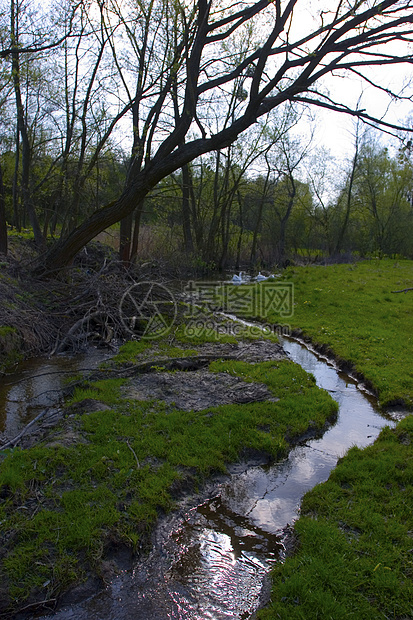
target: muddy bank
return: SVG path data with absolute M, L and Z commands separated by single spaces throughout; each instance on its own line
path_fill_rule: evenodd
M 57 426 L 64 422 L 65 430 L 61 438 L 63 446 L 76 441 L 77 435 L 71 428 L 70 420 L 76 416 L 102 410 L 109 409 L 108 405 L 91 398 L 71 406 L 64 406 L 63 399 L 68 398 L 79 384 L 115 376 L 128 378 L 128 384 L 123 391 L 124 398 L 131 398 L 135 400 L 151 400 L 156 399 L 178 408 L 188 411 L 227 404 L 242 404 L 275 399 L 265 385 L 244 381 L 226 374 L 209 372 L 207 368 L 211 361 L 219 359 L 230 359 L 248 362 L 255 362 L 286 359 L 286 355 L 281 345 L 264 339 L 263 341 L 240 341 L 236 343 L 206 343 L 197 347 L 197 355 L 193 355 L 195 349 L 186 347 L 192 355 L 185 356 L 185 346 L 180 358 L 165 358 L 155 345 L 150 350 L 136 356 L 136 361 L 132 364 L 128 363 L 121 365 L 111 364 L 109 351 L 92 349 L 87 353 L 75 358 L 51 358 L 45 362 L 48 371 L 53 373 L 53 359 L 56 359 L 56 370 L 67 364 L 75 375 L 81 367 L 83 377 L 64 386 L 60 383 L 62 391 L 60 396 L 56 395 L 56 404 L 36 410 L 32 417 L 40 416 L 37 420 L 27 421 L 31 424 L 20 438 L 18 433 L 3 435 L 0 447 L 18 445 L 28 449 L 40 441 L 60 441 L 54 435 Z M 105 368 L 96 373 L 92 366 L 96 365 L 99 360 L 106 361 Z M 84 372 L 89 365 L 90 373 Z M 11 429 L 16 428 L 16 424 L 12 424 Z M 12 440 L 18 436 L 17 442 Z
M 217 476 L 204 486 L 201 493 L 194 493 L 189 484 L 176 510 L 160 520 L 151 538 L 147 552 L 140 557 L 132 572 L 125 572 L 113 577 L 101 593 L 78 605 L 69 604 L 51 617 L 61 620 L 127 620 L 132 617 L 156 619 L 190 620 L 253 618 L 256 609 L 264 605 L 269 597 L 269 572 L 272 566 L 294 551 L 296 542 L 290 526 L 299 514 L 302 495 L 319 482 L 327 479 L 332 468 L 350 445 L 364 446 L 374 441 L 381 427 L 388 422 L 378 414 L 354 381 L 337 373 L 335 369 L 295 343 L 286 343 L 289 354 L 314 374 L 319 385 L 330 391 L 340 404 L 339 421 L 324 435 L 315 440 L 309 436 L 292 450 L 287 458 L 269 466 L 257 466 L 258 461 L 253 458 L 230 466 L 226 475 Z

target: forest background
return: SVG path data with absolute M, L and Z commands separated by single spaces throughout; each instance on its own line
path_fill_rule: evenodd
M 205 273 L 230 268 L 270 269 L 297 258 L 342 260 L 354 256 L 413 256 L 413 164 L 411 116 L 392 124 L 362 108 L 360 98 L 351 105 L 335 101 L 324 75 L 356 78 L 392 101 L 411 101 L 410 89 L 412 25 L 411 2 L 337 2 L 334 8 L 323 2 L 259 2 L 249 6 L 151 0 L 147 2 L 87 1 L 44 4 L 30 0 L 6 0 L 0 7 L 0 251 L 7 254 L 9 234 L 33 234 L 42 267 L 64 267 L 89 240 L 100 239 L 113 245 L 126 265 L 140 260 L 161 259 Z M 344 161 L 317 144 L 317 107 L 352 115 L 352 152 Z M 397 92 L 373 80 L 368 69 L 401 66 L 406 69 L 406 79 Z

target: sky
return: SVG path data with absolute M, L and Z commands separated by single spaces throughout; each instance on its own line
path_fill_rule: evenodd
M 397 124 L 402 124 L 406 122 L 407 117 L 413 115 L 413 103 L 404 101 L 400 102 L 394 101 L 389 104 L 389 99 L 372 86 L 363 86 L 355 80 L 349 79 L 334 79 L 331 83 L 331 90 L 334 94 L 334 98 L 342 102 L 352 103 L 357 101 L 361 94 L 360 107 L 365 109 L 372 116 L 382 118 L 385 114 L 385 120 Z M 318 111 L 318 119 L 316 140 L 318 144 L 323 144 L 331 150 L 332 154 L 338 157 L 346 157 L 353 152 L 355 119 L 347 115 L 328 111 Z M 406 68 L 401 66 L 395 71 L 394 66 L 391 73 L 386 68 L 382 68 L 383 76 L 382 82 L 389 85 L 394 84 L 397 91 L 400 89 L 408 75 Z M 389 142 L 395 142 L 395 140 L 388 137 Z M 387 137 L 383 135 L 383 140 L 387 141 Z
M 354 108 L 362 92 L 361 107 L 366 109 L 371 116 L 382 117 L 387 110 L 386 120 L 400 124 L 408 115 L 413 114 L 413 104 L 409 102 L 398 103 L 393 102 L 388 110 L 388 98 L 374 87 L 367 84 L 362 85 L 361 80 L 353 77 L 343 77 L 343 73 L 339 75 L 326 78 L 326 85 L 329 89 L 332 97 L 335 101 L 345 103 Z M 345 114 L 313 108 L 317 113 L 318 120 L 315 141 L 318 146 L 324 146 L 329 149 L 335 158 L 351 159 L 354 148 L 354 133 L 355 119 Z M 294 13 L 293 27 L 291 31 L 292 40 L 301 38 L 309 32 L 310 27 L 317 28 L 320 23 L 320 9 L 335 6 L 337 0 L 300 0 L 296 3 L 298 8 Z M 382 84 L 387 85 L 392 85 L 395 91 L 399 91 L 407 79 L 411 79 L 413 87 L 413 72 L 412 65 L 401 65 L 388 68 L 383 66 L 369 72 L 370 77 L 374 80 L 379 77 Z
M 405 64 L 400 65 L 382 66 L 362 70 L 375 82 L 390 87 L 394 92 L 398 92 L 410 82 L 409 93 L 412 97 L 412 101 L 398 102 L 394 101 L 389 105 L 389 97 L 377 89 L 358 78 L 350 76 L 343 77 L 343 74 L 328 77 L 325 83 L 331 94 L 332 99 L 354 107 L 361 95 L 360 107 L 365 109 L 372 116 L 380 118 L 385 116 L 386 121 L 402 125 L 409 115 L 413 116 L 413 66 Z M 331 150 L 333 155 L 337 157 L 350 157 L 353 150 L 354 140 L 353 136 L 354 132 L 355 119 L 345 114 L 319 110 L 316 140 L 320 145 L 324 145 Z M 294 29 L 296 36 L 303 36 L 309 31 L 309 22 L 313 22 L 314 28 L 320 24 L 317 16 L 322 8 L 330 8 L 336 4 L 330 0 L 302 0 L 296 4 L 301 10 L 294 15 Z M 401 51 L 399 45 L 396 41 L 393 45 L 393 51 Z M 390 52 L 388 43 L 385 52 Z

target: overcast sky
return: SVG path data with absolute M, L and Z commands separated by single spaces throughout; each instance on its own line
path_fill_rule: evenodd
M 383 118 L 389 122 L 403 124 L 408 116 L 413 114 L 413 101 L 391 102 L 388 96 L 359 79 L 341 73 L 327 78 L 325 84 L 328 88 L 332 99 L 338 102 L 354 107 L 361 95 L 360 107 L 365 109 L 372 116 Z M 352 152 L 353 146 L 352 131 L 355 121 L 352 117 L 342 114 L 320 110 L 317 115 L 320 119 L 316 135 L 317 143 L 326 145 L 336 157 L 340 157 Z M 412 65 L 400 65 L 384 66 L 373 68 L 364 68 L 363 72 L 375 83 L 379 82 L 397 93 L 404 87 L 410 84 L 405 94 L 409 94 L 413 98 L 413 70 Z M 308 33 L 310 23 L 314 29 L 320 25 L 319 16 L 321 9 L 331 9 L 332 4 L 331 0 L 303 0 L 296 5 L 300 10 L 296 10 L 294 14 L 292 31 L 297 39 Z M 395 50 L 400 52 L 399 43 L 394 42 Z M 387 54 L 392 51 L 387 43 L 385 50 Z M 406 48 L 403 44 L 403 52 L 406 53 Z
M 405 123 L 408 116 L 413 114 L 413 103 L 406 101 L 399 102 L 395 101 L 389 103 L 389 98 L 372 86 L 362 86 L 359 82 L 348 77 L 346 78 L 333 78 L 329 83 L 330 91 L 336 100 L 349 104 L 356 103 L 361 94 L 360 108 L 365 108 L 369 114 L 393 123 Z M 355 119 L 344 114 L 326 111 L 318 112 L 319 119 L 316 140 L 319 144 L 324 144 L 329 147 L 335 156 L 343 156 L 352 151 L 353 145 L 352 135 Z M 385 83 L 395 85 L 395 90 L 399 91 L 409 75 L 406 71 L 406 66 L 400 66 L 397 70 L 393 67 L 391 72 L 383 66 L 382 71 L 385 76 Z

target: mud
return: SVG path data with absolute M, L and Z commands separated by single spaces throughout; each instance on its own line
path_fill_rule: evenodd
M 221 344 L 210 343 L 197 347 L 197 356 L 191 348 L 191 355 L 174 360 L 163 359 L 156 350 L 146 352 L 137 358 L 137 366 L 142 365 L 140 370 L 129 364 L 115 372 L 117 377 L 130 377 L 123 391 L 125 397 L 146 400 L 157 399 L 185 410 L 199 410 L 209 407 L 233 403 L 246 403 L 274 399 L 264 384 L 250 383 L 223 373 L 211 373 L 205 368 L 213 359 L 228 358 L 250 362 L 268 361 L 285 358 L 285 354 L 280 344 L 264 340 L 258 341 Z M 109 352 L 104 349 L 91 349 L 89 353 L 77 357 L 57 356 L 42 360 L 33 360 L 22 364 L 20 372 L 8 378 L 3 387 L 0 402 L 3 407 L 0 418 L 4 420 L 0 446 L 15 437 L 37 416 L 42 416 L 27 429 L 18 442 L 21 447 L 27 448 L 42 440 L 48 439 L 53 442 L 61 441 L 55 436 L 54 429 L 64 420 L 65 430 L 59 435 L 64 446 L 79 439 L 71 423 L 75 415 L 107 409 L 107 405 L 89 398 L 71 407 L 64 407 L 61 401 L 64 392 L 70 390 L 64 382 L 71 371 L 74 375 L 89 365 L 91 379 L 99 360 L 108 362 Z M 165 366 L 176 372 L 166 372 L 161 369 Z M 108 368 L 108 376 L 115 374 Z

